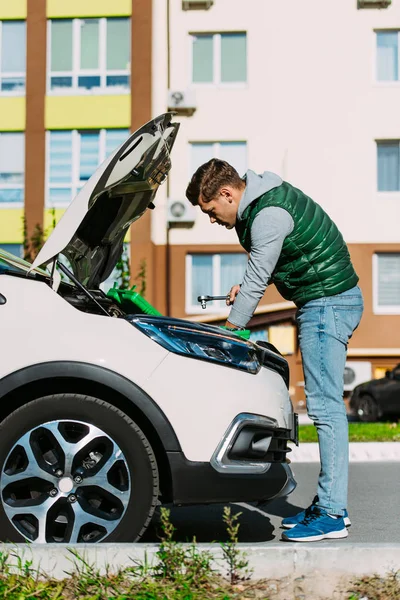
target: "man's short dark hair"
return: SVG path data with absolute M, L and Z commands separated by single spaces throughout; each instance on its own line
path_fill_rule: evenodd
M 186 190 L 186 196 L 191 203 L 195 206 L 199 204 L 199 198 L 201 195 L 204 202 L 209 202 L 217 196 L 219 189 L 225 185 L 229 185 L 237 189 L 241 189 L 244 184 L 238 173 L 230 164 L 225 161 L 214 158 L 199 167 L 193 175 L 189 184 Z

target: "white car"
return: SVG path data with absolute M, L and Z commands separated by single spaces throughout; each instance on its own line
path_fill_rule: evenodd
M 5 252 L 0 253 L 0 325 L 2 351 L 0 365 L 0 539 L 46 543 L 131 542 L 141 538 L 159 502 L 179 505 L 239 501 L 265 501 L 291 492 L 296 486 L 286 458 L 289 440 L 297 441 L 296 420 L 288 392 L 288 368 L 286 360 L 268 344 L 258 345 L 217 327 L 142 313 L 132 304 L 131 312 L 118 305 L 98 287 L 111 273 L 121 253 L 128 226 L 151 207 L 159 185 L 166 179 L 171 165 L 169 157 L 179 126 L 172 122 L 169 112 L 155 119 L 133 134 L 101 165 L 76 196 L 32 265 Z

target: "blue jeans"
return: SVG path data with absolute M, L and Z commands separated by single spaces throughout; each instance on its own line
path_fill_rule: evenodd
M 348 342 L 360 322 L 363 310 L 363 299 L 361 289 L 357 286 L 343 293 L 310 301 L 298 310 L 296 316 L 299 329 L 299 342 L 305 379 L 305 390 L 308 414 L 317 428 L 321 466 L 318 483 L 318 505 L 329 513 L 343 516 L 347 503 L 348 477 L 348 425 L 343 397 L 345 363 Z

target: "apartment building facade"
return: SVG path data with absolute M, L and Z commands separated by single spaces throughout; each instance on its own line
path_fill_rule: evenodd
M 95 169 L 129 134 L 131 128 L 135 129 L 151 118 L 151 36 L 147 30 L 147 23 L 151 24 L 151 4 L 145 0 L 77 0 L 69 2 L 58 0 L 0 0 L 0 246 L 18 255 L 23 253 L 23 214 L 26 218 L 28 240 L 33 236 L 38 225 L 48 233 Z M 131 56 L 135 56 L 135 66 L 131 66 Z M 133 4 L 135 16 L 132 20 Z
M 151 235 L 158 253 L 163 253 L 166 242 L 165 212 L 170 215 L 176 201 L 183 200 L 187 180 L 198 165 L 215 156 L 231 161 L 242 174 L 248 167 L 257 172 L 274 171 L 318 201 L 336 222 L 347 241 L 366 301 L 363 321 L 351 340 L 345 379 L 347 392 L 361 381 L 380 376 L 400 361 L 400 114 L 400 80 L 399 69 L 400 1 L 360 2 L 356 0 L 338 0 L 334 2 L 282 0 L 254 0 L 248 5 L 239 0 L 215 0 L 211 2 L 183 2 L 154 3 L 153 26 L 153 113 L 165 106 L 166 89 L 170 89 L 169 106 L 182 105 L 181 131 L 175 147 L 169 189 L 165 191 L 165 211 L 154 211 Z M 226 306 L 214 307 L 203 312 L 196 301 L 197 294 L 225 294 L 232 283 L 238 283 L 246 263 L 234 232 L 209 223 L 208 218 L 197 210 L 191 228 L 170 226 L 168 249 L 170 266 L 169 306 L 172 314 L 219 323 L 226 317 Z M 276 344 L 286 354 L 291 366 L 293 398 L 300 400 L 304 395 L 301 361 L 296 341 L 295 309 L 269 287 L 250 326 L 258 335 Z
M 22 214 L 26 214 L 30 234 L 38 223 L 49 229 L 54 215 L 58 218 L 101 160 L 132 130 L 168 108 L 175 108 L 182 127 L 173 151 L 171 177 L 158 193 L 156 209 L 133 225 L 129 239 L 132 277 L 145 265 L 147 299 L 163 312 L 179 317 L 222 323 L 228 314 L 223 303 L 211 305 L 204 312 L 197 301 L 198 294 L 225 294 L 233 283 L 240 282 L 247 259 L 233 232 L 211 224 L 198 210 L 192 210 L 183 196 L 188 180 L 196 167 L 215 155 L 231 162 L 242 175 L 248 167 L 257 172 L 274 171 L 315 199 L 335 220 L 348 243 L 365 298 L 365 315 L 349 346 L 348 391 L 359 381 L 380 375 L 400 361 L 400 118 L 398 108 L 400 104 L 400 0 L 362 1 L 279 0 L 254 0 L 246 6 L 239 0 L 13 0 L 0 0 L 0 246 L 18 253 L 22 248 Z M 250 324 L 255 336 L 271 340 L 285 353 L 290 363 L 292 395 L 297 401 L 303 398 L 303 378 L 296 338 L 295 309 L 270 286 Z

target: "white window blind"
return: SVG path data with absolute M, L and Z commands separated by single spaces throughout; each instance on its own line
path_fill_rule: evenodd
M 241 284 L 247 264 L 247 255 L 243 253 L 223 253 L 221 254 L 189 254 L 186 258 L 186 311 L 190 313 L 202 311 L 200 305 L 197 301 L 197 297 L 201 295 L 226 295 L 234 284 Z M 208 307 L 218 311 L 226 311 L 227 309 L 225 301 L 217 301 L 208 303 Z
M 47 204 L 51 206 L 67 206 L 102 162 L 119 146 L 129 137 L 129 131 L 124 129 L 107 130 L 103 129 L 83 131 L 76 130 L 62 131 L 48 131 L 47 152 Z
M 377 142 L 377 157 L 378 187 L 378 191 L 386 192 L 387 191 L 400 191 L 400 143 L 398 139 L 393 141 Z
M 375 263 L 374 266 L 375 274 L 374 296 L 375 312 L 388 313 L 392 312 L 396 313 L 400 312 L 400 253 L 380 253 L 375 255 L 374 259 Z
M 24 133 L 20 132 L 2 132 L 0 135 L 0 203 L 10 203 L 15 204 L 22 203 L 24 199 L 24 172 L 25 152 Z
M 376 44 L 377 48 L 376 52 L 377 60 L 377 81 L 395 81 L 399 80 L 399 31 L 384 31 L 376 33 Z

